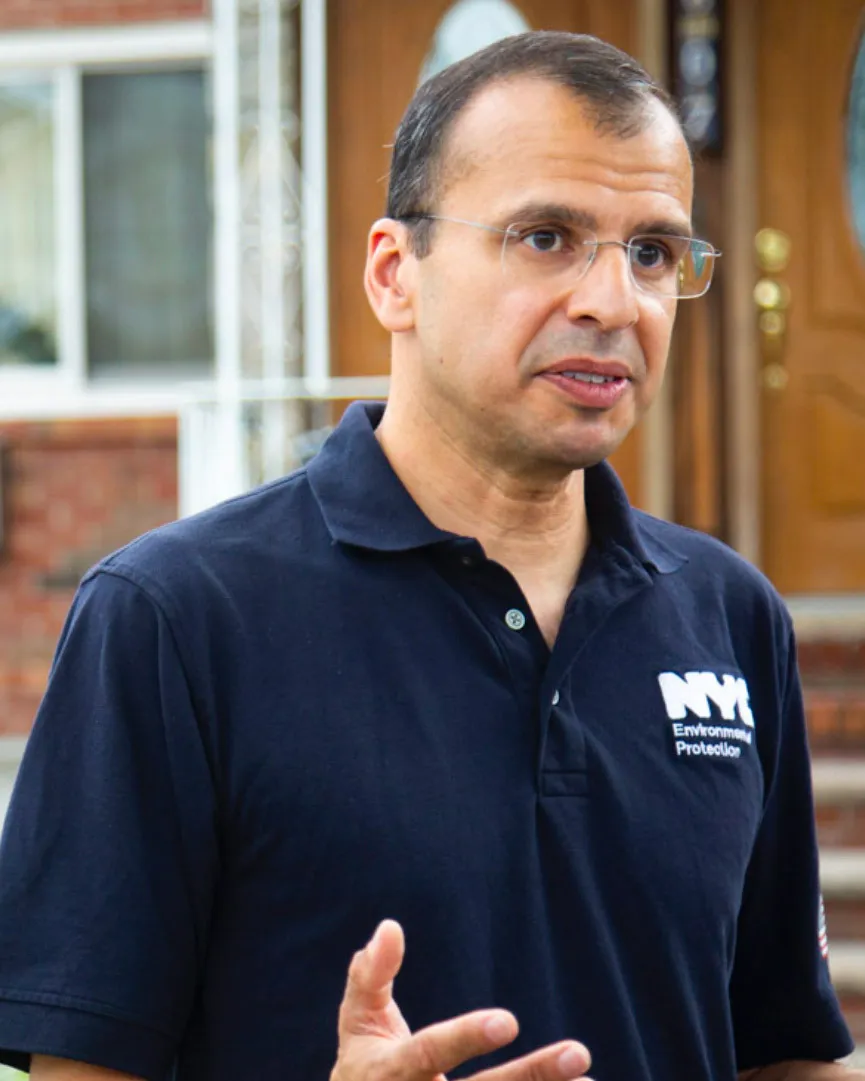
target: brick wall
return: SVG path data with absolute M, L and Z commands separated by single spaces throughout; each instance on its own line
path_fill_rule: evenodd
M 0 0 L 0 31 L 71 26 L 100 25 L 114 25 L 124 23 L 203 17 L 208 11 L 208 0 Z
M 839 753 L 862 754 L 865 750 L 865 637 L 856 637 L 846 640 L 825 640 L 803 641 L 799 642 L 799 662 L 804 686 L 812 750 L 817 753 Z
M 0 558 L 0 735 L 27 733 L 44 687 L 55 645 L 76 586 L 83 573 L 101 557 L 144 531 L 177 517 L 177 446 L 176 421 L 167 419 L 149 419 L 0 425 L 0 445 L 3 457 L 5 539 Z

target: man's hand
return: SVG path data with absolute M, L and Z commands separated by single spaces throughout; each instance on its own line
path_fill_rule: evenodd
M 444 1081 L 443 1074 L 467 1061 L 511 1043 L 518 1033 L 518 1024 L 512 1014 L 500 1009 L 479 1010 L 411 1033 L 392 995 L 393 982 L 401 966 L 405 947 L 401 925 L 388 919 L 380 924 L 369 944 L 353 958 L 339 1015 L 339 1054 L 330 1081 Z M 591 1061 L 587 1048 L 576 1042 L 566 1041 L 544 1048 L 499 1067 L 474 1075 L 471 1081 L 575 1081 L 584 1077 Z

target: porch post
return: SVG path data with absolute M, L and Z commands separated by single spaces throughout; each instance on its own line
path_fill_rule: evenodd
M 328 247 L 329 243 L 327 169 L 327 0 L 301 0 L 302 96 L 303 252 L 304 374 L 312 390 L 323 391 L 330 377 L 329 291 Z

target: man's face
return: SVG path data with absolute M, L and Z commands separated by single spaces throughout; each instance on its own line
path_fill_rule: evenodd
M 411 380 L 425 407 L 451 438 L 512 471 L 585 468 L 612 453 L 654 398 L 663 377 L 677 301 L 639 291 L 630 276 L 627 252 L 618 246 L 602 247 L 585 276 L 532 274 L 518 270 L 509 241 L 503 262 L 501 234 L 450 222 L 435 222 L 430 254 L 418 261 L 410 255 L 403 270 L 413 312 L 412 329 L 398 357 L 411 367 Z M 676 122 L 659 103 L 648 106 L 650 118 L 641 134 L 625 139 L 598 131 L 573 93 L 553 83 L 526 78 L 494 85 L 481 92 L 455 123 L 445 150 L 444 189 L 433 213 L 503 228 L 541 212 L 539 224 L 552 224 L 543 208 L 559 208 L 590 225 L 597 239 L 627 241 L 637 234 L 660 231 L 689 233 L 693 175 L 688 151 Z M 615 383 L 596 384 L 585 377 L 595 371 L 619 373 Z M 575 380 L 562 369 L 585 374 Z

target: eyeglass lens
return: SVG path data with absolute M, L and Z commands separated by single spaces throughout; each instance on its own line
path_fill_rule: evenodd
M 594 236 L 560 226 L 515 223 L 508 228 L 503 241 L 502 260 L 507 269 L 524 277 L 543 278 L 560 275 L 579 278 L 586 274 L 603 246 L 619 246 L 627 249 L 629 265 L 634 284 L 645 293 L 670 297 L 695 297 L 704 294 L 711 283 L 716 252 L 708 242 L 664 235 L 637 235 L 628 242 L 598 242 Z

